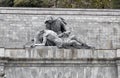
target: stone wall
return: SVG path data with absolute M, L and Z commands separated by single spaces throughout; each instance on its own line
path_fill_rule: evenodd
M 0 48 L 0 68 L 1 72 L 0 74 L 6 74 L 3 76 L 0 75 L 2 78 L 6 77 L 7 78 L 120 78 L 120 51 L 119 49 L 115 50 L 97 50 L 77 49 L 58 49 L 55 47 L 35 47 L 35 48 L 17 49 L 4 48 Z
M 103 10 L 99 9 L 100 10 L 94 9 L 68 9 L 54 8 L 50 9 L 46 8 L 11 8 L 5 7 L 7 8 L 0 7 L 0 61 L 0 78 L 120 78 L 120 24 L 120 10 L 116 10 L 106 9 Z M 55 47 L 46 47 L 38 46 L 34 48 L 28 48 L 30 47 L 23 48 L 26 43 L 30 41 L 34 37 L 36 32 L 41 30 L 45 28 L 44 22 L 48 16 L 59 17 L 63 17 L 66 21 L 68 23 L 66 27 L 68 31 L 69 30 L 74 34 L 82 41 L 88 44 L 88 45 L 96 47 L 96 49 L 59 49 Z
M 23 48 L 23 47 L 25 44 L 26 43 L 32 39 L 37 31 L 44 29 L 44 22 L 48 16 L 58 17 L 62 17 L 66 20 L 67 24 L 66 28 L 72 32 L 72 34 L 74 34 L 82 41 L 88 44 L 88 45 L 96 47 L 98 49 L 115 49 L 120 48 L 120 10 L 115 10 L 103 9 L 105 10 L 97 9 L 72 9 L 50 8 L 52 9 L 44 8 L 6 8 L 0 7 L 0 47 L 11 48 Z

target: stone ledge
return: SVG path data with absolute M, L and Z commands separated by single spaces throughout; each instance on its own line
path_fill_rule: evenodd
M 70 67 L 74 66 L 77 67 L 88 67 L 86 66 L 93 67 L 115 67 L 117 63 L 118 67 L 120 64 L 120 59 L 119 54 L 118 56 L 120 50 L 101 50 L 93 49 L 95 50 L 89 49 L 59 49 L 56 47 L 50 47 L 38 46 L 34 48 L 17 49 L 4 48 L 0 48 L 0 53 L 3 53 L 4 55 L 5 56 L 0 56 L 1 64 L 4 63 L 5 63 L 5 66 L 10 67 L 67 67 L 65 66 Z
M 67 8 L 63 9 L 64 8 L 10 8 L 6 7 L 5 9 L 5 7 L 1 7 L 0 10 L 0 14 L 17 14 L 32 15 L 88 15 L 92 16 L 90 15 L 97 16 L 120 16 L 120 10 L 106 9 L 102 10 L 104 9 L 75 9 L 69 8 L 71 9 Z
M 61 78 L 65 77 L 68 78 L 84 78 L 88 77 L 93 78 L 101 78 L 99 77 L 106 78 L 120 78 L 118 77 L 119 73 L 119 69 L 120 63 L 119 64 L 120 57 L 117 55 L 115 54 L 120 54 L 116 52 L 120 50 L 98 50 L 80 49 L 58 49 L 55 47 L 35 47 L 35 48 L 17 49 L 0 48 L 0 55 L 1 53 L 1 52 L 4 53 L 4 57 L 2 57 L 0 56 L 0 69 L 3 69 L 4 75 L 5 73 L 6 78 L 42 78 L 40 77 L 46 78 L 46 74 L 47 75 L 48 75 L 47 77 L 52 78 L 56 77 L 56 78 L 60 77 L 58 74 L 63 76 Z M 59 56 L 60 55 L 59 59 L 55 57 Z M 59 53 L 57 56 L 55 55 L 58 53 Z M 71 72 L 70 73 L 70 74 L 67 73 Z M 43 56 L 45 57 L 40 57 Z M 54 76 L 55 75 L 57 76 Z M 69 77 L 66 77 L 67 76 Z
M 102 11 L 109 12 L 113 12 L 111 11 L 119 12 L 120 10 L 118 9 L 90 9 L 76 8 L 32 8 L 28 7 L 30 8 L 26 7 L 0 7 L 0 10 L 45 10 L 49 11 L 47 10 L 51 11 L 58 10 L 59 11 L 60 10 L 65 11 L 63 10 L 68 11 L 74 11 L 72 10 L 77 11 L 99 11 L 102 12 L 100 11 L 104 12 Z
M 88 49 L 59 49 L 56 47 L 43 47 L 45 46 L 41 47 L 30 48 L 22 49 L 14 49 L 0 48 L 0 57 L 10 58 L 14 58 L 18 59 L 16 58 L 20 59 L 18 58 L 33 59 L 61 59 L 65 60 L 64 59 L 68 60 L 71 59 L 69 60 L 85 59 L 89 60 L 98 59 L 113 59 L 118 58 L 120 57 L 119 54 L 120 50 L 119 49 L 117 50 L 100 50 L 94 49 L 96 50 Z

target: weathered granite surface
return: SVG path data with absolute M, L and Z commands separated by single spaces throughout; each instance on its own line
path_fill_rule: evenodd
M 11 68 L 9 67 L 6 68 L 7 72 L 6 70 L 7 74 L 6 74 L 7 76 L 5 77 L 10 78 L 117 78 L 117 74 L 116 73 L 118 72 L 113 71 L 117 68 L 113 67 L 38 67 L 40 68 L 36 67 L 17 67 L 19 68 L 13 67 Z
M 118 49 L 100 50 L 96 49 L 92 50 L 80 49 L 58 49 L 55 47 L 37 47 L 33 48 L 28 48 L 22 49 L 18 48 L 14 49 L 8 48 L 0 48 L 0 70 L 5 73 L 5 77 L 8 78 L 120 78 L 120 55 L 119 57 L 120 50 Z
M 44 22 L 48 16 L 59 17 L 63 17 L 66 21 L 68 23 L 66 27 L 67 27 L 67 30 L 70 30 L 74 34 L 83 42 L 87 43 L 88 45 L 96 47 L 98 49 L 113 49 L 120 48 L 120 10 L 115 10 L 103 9 L 105 10 L 99 9 L 68 9 L 54 8 L 50 9 L 46 8 L 47 9 L 41 8 L 6 8 L 0 7 L 0 47 L 13 48 L 23 48 L 23 45 L 27 42 L 31 40 L 34 36 L 36 32 L 44 28 Z
M 0 52 L 2 53 L 0 54 L 4 54 L 5 57 L 14 58 L 30 58 L 45 59 L 75 59 L 90 58 L 96 58 L 94 59 L 101 58 L 99 59 L 104 58 L 114 58 L 118 56 L 120 54 L 116 55 L 117 51 L 120 51 L 115 49 L 111 50 L 113 49 L 109 50 L 103 50 L 95 49 L 97 50 L 91 49 L 57 49 L 57 47 L 49 47 L 45 46 L 47 47 L 41 46 L 40 47 L 38 46 L 34 48 L 17 49 L 9 49 L 11 48 L 7 49 L 1 48 L 1 50 L 4 50 Z M 0 55 L 2 56 L 3 56 L 3 55 Z
M 99 9 L 100 10 L 94 9 L 68 9 L 54 8 L 50 9 L 46 8 L 11 8 L 5 7 L 7 8 L 0 7 L 0 78 L 120 78 L 120 48 L 120 35 L 120 10 L 104 9 L 105 10 Z M 48 16 L 50 16 L 51 15 L 55 17 L 63 17 L 67 21 L 68 25 L 66 26 L 68 30 L 72 31 L 80 40 L 86 43 L 91 46 L 95 46 L 97 48 L 95 49 L 58 49 L 55 47 L 38 47 L 32 48 L 26 47 L 28 48 L 23 48 L 25 44 L 33 38 L 36 32 L 44 28 L 44 22 Z

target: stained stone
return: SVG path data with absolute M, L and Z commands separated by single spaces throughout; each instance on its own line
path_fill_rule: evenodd
M 5 73 L 6 78 L 36 78 L 40 77 L 43 78 L 47 77 L 52 78 L 69 78 L 92 78 L 119 78 L 120 69 L 119 71 L 120 66 L 119 55 L 119 50 L 92 50 L 80 49 L 82 50 L 76 49 L 59 49 L 56 47 L 48 47 L 38 46 L 34 48 L 30 48 L 33 50 L 25 50 L 29 48 L 23 49 L 16 49 L 4 48 L 0 48 L 3 50 L 0 50 L 4 55 L 5 53 L 4 57 L 2 56 L 4 59 L 0 59 L 0 66 L 2 70 L 2 72 L 6 72 Z M 5 69 L 2 69 L 3 68 Z
M 0 7 L 0 61 L 0 78 L 120 78 L 120 50 L 117 48 L 120 48 L 120 29 L 119 25 L 120 19 L 120 10 L 104 9 L 106 10 L 90 9 L 73 9 L 49 8 L 51 9 L 45 8 L 46 9 L 40 8 L 18 8 Z M 51 46 L 51 47 L 38 46 L 34 48 L 28 47 L 24 47 L 24 46 L 27 42 L 32 40 L 34 37 L 36 32 L 41 30 L 44 29 L 44 23 L 47 17 L 51 15 L 57 17 L 61 17 L 65 19 L 68 24 L 66 28 L 72 32 L 72 36 L 73 34 L 77 36 L 79 40 L 87 44 L 88 45 L 93 46 L 97 49 L 92 49 L 88 50 L 84 49 L 59 49 L 55 47 Z
M 4 7 L 0 8 L 0 19 L 1 17 L 0 24 L 0 47 L 13 48 L 23 48 L 24 45 L 33 38 L 34 38 L 36 32 L 40 30 L 44 29 L 44 23 L 47 17 L 50 16 L 51 13 L 53 17 L 61 17 L 65 19 L 68 24 L 67 24 L 66 28 L 72 32 L 72 34 L 76 35 L 79 39 L 80 40 L 91 46 L 96 47 L 96 49 L 116 49 L 120 47 L 120 42 L 119 38 L 120 38 L 119 32 L 120 34 L 120 29 L 119 25 L 120 17 L 117 15 L 120 15 L 120 14 L 119 10 L 107 10 L 109 9 L 104 10 L 97 10 L 88 9 L 90 10 L 76 9 L 56 9 L 50 8 L 52 9 L 37 9 L 29 8 L 31 9 L 25 8 L 12 8 L 12 11 L 11 8 L 2 8 Z M 100 12 L 102 11 L 102 13 Z M 26 10 L 28 11 L 25 11 Z

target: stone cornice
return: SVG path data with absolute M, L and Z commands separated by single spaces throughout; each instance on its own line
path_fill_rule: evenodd
M 95 16 L 120 16 L 120 10 L 118 9 L 114 9 L 116 10 L 112 9 L 80 9 L 74 8 L 76 9 L 68 8 L 18 8 L 14 7 L 16 8 L 10 7 L 0 7 L 0 14 L 17 14 L 32 15 L 86 15 L 90 16 L 88 15 L 92 16 L 90 15 Z

